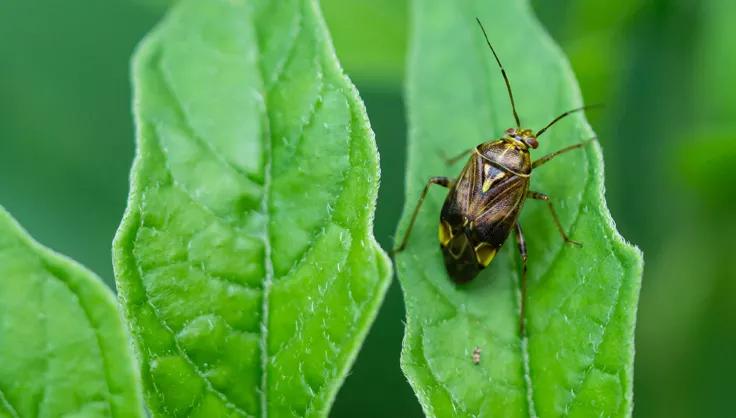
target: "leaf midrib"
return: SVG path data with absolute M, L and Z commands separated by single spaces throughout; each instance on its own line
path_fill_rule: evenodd
M 527 404 L 527 413 L 530 418 L 538 416 L 535 399 L 535 384 L 532 376 L 531 361 L 531 354 L 529 350 L 530 336 L 526 333 L 520 336 L 519 342 Z M 573 230 L 577 227 L 582 213 L 583 198 L 588 190 L 595 173 L 591 173 L 590 154 L 588 148 L 584 149 L 586 179 L 581 192 L 578 196 L 575 215 L 567 230 Z M 520 277 L 519 273 L 521 266 L 517 259 L 513 264 L 518 265 L 514 270 L 515 296 L 514 311 L 512 315 L 521 321 L 526 319 L 519 316 L 519 304 L 522 296 L 519 286 Z M 486 86 L 485 90 L 489 98 L 493 97 L 494 86 L 490 81 L 494 74 L 498 76 L 499 71 L 493 67 L 494 63 L 484 60 L 485 65 L 483 67 L 487 75 L 483 79 Z M 549 274 L 552 269 L 559 261 L 566 245 L 562 243 L 553 257 L 552 261 L 538 277 L 538 281 L 544 280 Z M 500 126 L 498 112 L 491 112 L 491 116 L 498 130 Z M 542 31 L 541 39 L 549 36 Z M 530 312 L 529 305 L 526 312 Z M 476 11 L 475 16 L 480 16 Z M 530 324 L 526 324 L 528 330 Z M 527 280 L 531 279 L 528 274 Z M 530 300 L 527 295 L 527 302 Z M 574 396 L 570 402 L 574 401 Z
M 272 214 L 270 210 L 273 152 L 272 125 L 269 102 L 269 95 L 273 86 L 277 85 L 278 81 L 285 71 L 294 53 L 297 42 L 303 30 L 303 14 L 300 9 L 297 19 L 299 27 L 295 30 L 286 54 L 272 79 L 267 78 L 262 66 L 261 51 L 265 49 L 259 41 L 258 27 L 255 22 L 252 15 L 250 23 L 256 37 L 257 57 L 256 67 L 258 68 L 261 85 L 264 110 L 264 150 L 265 154 L 264 175 L 264 189 L 261 210 L 265 218 L 263 235 L 264 247 L 264 264 L 266 272 L 263 291 L 261 311 L 261 338 L 260 342 L 261 352 L 261 414 L 262 418 L 268 418 L 268 376 L 269 350 L 268 345 L 270 292 L 274 276 L 274 272 L 270 234 L 270 226 Z
M 259 49 L 256 54 L 261 96 L 263 101 L 263 125 L 264 161 L 263 194 L 260 204 L 260 214 L 264 217 L 263 229 L 260 234 L 264 247 L 264 262 L 265 275 L 263 281 L 261 309 L 260 340 L 261 361 L 260 365 L 261 379 L 259 392 L 261 413 L 262 418 L 268 418 L 268 365 L 270 357 L 268 348 L 270 291 L 275 277 L 273 264 L 270 228 L 272 214 L 270 208 L 272 189 L 271 185 L 272 181 L 273 141 L 271 130 L 271 119 L 268 96 L 283 74 L 295 52 L 297 42 L 303 31 L 303 14 L 299 13 L 297 20 L 300 22 L 291 39 L 288 50 L 272 78 L 267 78 L 263 70 L 260 51 L 264 49 L 257 39 L 254 46 Z M 197 135 L 190 126 L 190 130 L 195 140 L 202 144 L 223 165 L 231 168 L 237 173 L 252 181 L 252 177 L 231 163 L 219 153 L 214 150 L 209 142 Z M 212 386 L 208 378 L 197 371 L 198 375 L 206 382 L 209 389 L 220 396 L 228 406 L 244 416 L 249 416 L 246 412 L 230 401 L 226 395 Z M 178 101 L 174 92 L 166 81 L 165 72 L 159 67 L 159 74 L 163 83 L 173 100 Z M 176 343 L 179 351 L 196 370 L 196 366 Z M 254 33 L 258 38 L 258 30 L 252 15 L 250 25 L 253 29 Z M 184 123 L 188 120 L 185 112 L 180 112 Z M 174 335 L 173 330 L 169 330 Z

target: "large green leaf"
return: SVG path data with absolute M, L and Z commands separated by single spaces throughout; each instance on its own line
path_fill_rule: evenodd
M 228 416 L 324 416 L 376 313 L 390 277 L 390 264 L 372 236 L 372 219 L 378 181 L 377 153 L 363 105 L 337 62 L 315 0 L 267 1 L 220 0 L 212 1 L 188 0 L 179 2 L 139 49 L 134 60 L 135 110 L 138 132 L 138 151 L 133 170 L 130 202 L 114 245 L 116 277 L 123 303 L 139 352 L 147 402 L 155 416 L 223 417 Z
M 143 417 L 142 404 L 128 340 L 112 292 L 92 273 L 71 260 L 53 252 L 33 241 L 4 209 L 0 206 L 0 417 L 16 418 L 27 417 Z
M 519 222 L 524 226 L 529 253 L 528 338 L 521 339 L 519 329 L 519 259 L 513 242 L 508 243 L 490 266 L 468 285 L 454 285 L 446 274 L 436 236 L 439 213 L 446 190 L 431 190 L 405 251 L 397 256 L 397 267 L 407 306 L 407 327 L 401 363 L 428 416 L 543 416 L 629 416 L 632 406 L 633 332 L 642 265 L 640 253 L 617 234 L 603 197 L 603 171 L 600 147 L 595 144 L 566 155 L 535 171 L 531 188 L 551 195 L 565 228 L 584 245 L 581 249 L 564 245 L 543 203 L 528 201 Z M 476 15 L 484 22 L 510 77 L 524 127 L 539 128 L 558 114 L 581 104 L 580 93 L 566 60 L 535 19 L 526 0 L 441 2 L 414 0 L 412 10 L 413 28 L 408 76 L 408 107 L 410 128 L 406 207 L 398 235 L 402 234 L 422 188 L 431 175 L 457 176 L 461 165 L 447 167 L 441 158 L 501 135 L 502 131 L 514 124 L 502 78 L 475 22 Z M 536 157 L 594 135 L 583 116 L 577 113 L 554 127 L 541 138 Z M 475 365 L 471 355 L 477 346 L 481 351 L 480 364 Z

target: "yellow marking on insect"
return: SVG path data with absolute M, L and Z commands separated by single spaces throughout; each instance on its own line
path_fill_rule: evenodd
M 505 177 L 505 173 L 504 172 L 500 172 L 495 176 L 491 178 L 486 178 L 483 183 L 482 186 L 482 192 L 484 193 L 488 191 L 492 186 L 495 182 Z
M 439 225 L 439 229 L 438 233 L 440 244 L 445 247 L 453 237 L 451 228 L 449 224 L 445 221 L 441 221 Z
M 483 242 L 474 248 L 476 256 L 478 263 L 484 267 L 488 266 L 496 255 L 497 249 L 489 244 Z
M 492 168 L 491 164 L 485 163 L 483 165 L 483 171 L 485 176 L 489 176 Z

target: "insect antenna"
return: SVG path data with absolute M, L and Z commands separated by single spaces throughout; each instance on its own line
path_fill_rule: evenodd
M 535 136 L 537 138 L 553 125 L 560 120 L 569 115 L 576 112 L 585 110 L 593 108 L 600 108 L 604 106 L 601 104 L 593 104 L 591 105 L 584 106 L 577 108 L 573 109 L 565 112 L 555 118 L 543 128 L 536 133 Z
M 501 71 L 504 80 L 506 85 L 512 108 L 513 115 L 518 129 L 521 125 L 520 119 L 517 113 L 510 83 L 504 68 L 500 61 L 500 60 L 489 40 L 488 36 L 484 27 L 478 17 L 475 18 L 480 27 L 482 31 L 485 38 L 486 42 L 490 49 Z

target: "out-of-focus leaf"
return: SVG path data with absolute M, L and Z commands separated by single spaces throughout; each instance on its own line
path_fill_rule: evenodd
M 374 85 L 388 85 L 398 88 L 403 76 L 406 51 L 407 15 L 407 0 L 322 0 L 325 18 L 330 28 L 341 63 L 353 79 Z
M 390 264 L 372 236 L 372 219 L 378 182 L 378 158 L 362 102 L 338 65 L 315 0 L 269 1 L 216 0 L 212 1 L 186 0 L 178 3 L 140 48 L 134 60 L 135 110 L 138 132 L 138 154 L 134 165 L 129 205 L 114 245 L 116 276 L 121 298 L 139 351 L 146 398 L 153 415 L 201 417 L 290 416 L 325 416 L 380 304 L 390 277 Z
M 428 416 L 541 416 L 629 416 L 632 406 L 633 336 L 642 265 L 641 254 L 618 235 L 603 198 L 603 171 L 600 147 L 596 144 L 565 156 L 535 171 L 531 189 L 549 193 L 558 209 L 563 226 L 585 245 L 580 249 L 564 245 L 543 203 L 527 202 L 520 220 L 525 229 L 529 251 L 528 340 L 519 338 L 519 264 L 513 243 L 507 244 L 491 266 L 468 285 L 456 286 L 447 276 L 435 235 L 444 192 L 433 190 L 426 201 L 406 250 L 397 257 L 397 267 L 407 306 L 407 330 L 401 363 Z M 537 22 L 525 0 L 504 1 L 436 2 L 416 0 L 412 9 L 413 27 L 408 75 L 409 153 L 406 208 L 397 236 L 401 236 L 423 186 L 431 175 L 457 175 L 459 167 L 447 169 L 440 154 L 450 155 L 499 135 L 514 123 L 502 78 L 474 20 L 477 15 L 485 24 L 509 75 L 524 125 L 538 129 L 561 112 L 581 105 L 580 93 L 568 63 Z M 577 114 L 558 124 L 542 137 L 535 157 L 594 136 L 583 115 Z M 480 364 L 474 365 L 471 354 L 477 346 L 482 352 Z
M 736 160 L 736 129 L 725 128 L 721 130 L 704 130 L 698 133 L 695 138 L 684 142 L 677 148 L 675 157 L 676 161 L 673 167 L 675 173 L 670 173 L 673 177 L 681 180 L 682 184 L 694 192 L 691 196 L 705 202 L 718 211 L 722 211 L 724 216 L 729 216 L 736 207 L 736 197 L 731 191 L 731 185 L 736 184 L 736 172 L 733 168 Z
M 693 188 L 699 197 L 704 198 L 715 207 L 730 212 L 735 206 L 736 199 L 730 191 L 736 179 L 736 171 L 732 170 L 736 158 L 736 101 L 733 96 L 736 92 L 736 81 L 732 74 L 732 69 L 736 67 L 736 53 L 730 40 L 735 32 L 730 23 L 730 19 L 736 11 L 736 3 L 732 2 L 703 3 L 701 31 L 698 41 L 698 52 L 695 69 L 695 103 L 694 116 L 695 126 L 691 127 L 685 135 L 686 139 L 680 142 L 676 154 L 674 177 Z
M 33 241 L 4 209 L 0 206 L 0 416 L 12 418 L 31 417 L 143 417 L 142 404 L 128 340 L 112 292 L 92 273 L 71 260 L 53 252 Z

